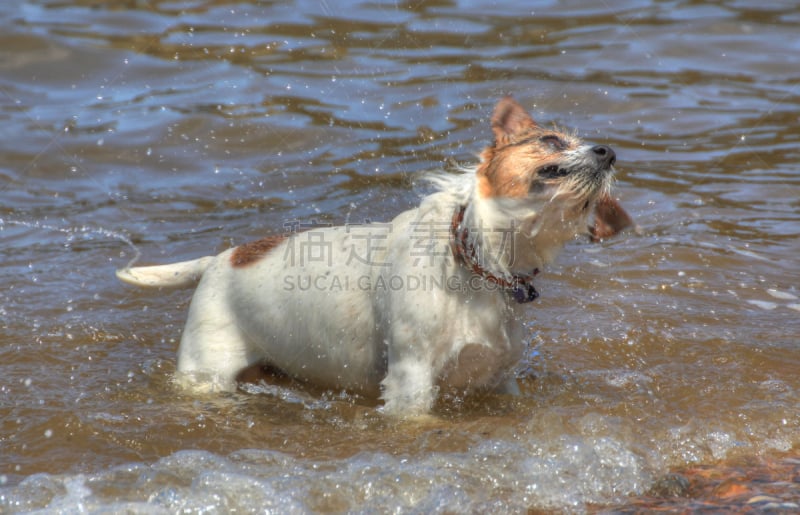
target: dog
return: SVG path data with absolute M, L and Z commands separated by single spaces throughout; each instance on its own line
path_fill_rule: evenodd
M 267 367 L 322 388 L 353 391 L 382 399 L 385 413 L 401 417 L 427 414 L 443 391 L 520 393 L 513 370 L 523 356 L 525 345 L 522 323 L 525 305 L 539 297 L 533 282 L 569 240 L 589 232 L 595 240 L 609 237 L 630 225 L 630 217 L 610 195 L 616 154 L 608 145 L 588 145 L 575 135 L 542 127 L 509 95 L 498 102 L 490 119 L 494 142 L 483 151 L 478 166 L 455 173 L 440 172 L 429 177 L 438 190 L 388 223 L 335 226 L 312 224 L 223 251 L 218 255 L 172 264 L 121 269 L 116 272 L 121 281 L 143 287 L 174 287 L 196 285 L 178 351 L 177 372 L 193 386 L 232 391 L 243 381 L 257 381 Z M 588 229 L 596 210 L 594 230 Z

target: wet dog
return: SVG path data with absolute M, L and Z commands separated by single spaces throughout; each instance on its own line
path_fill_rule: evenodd
M 195 386 L 221 390 L 235 390 L 238 381 L 257 379 L 262 366 L 273 367 L 293 377 L 325 388 L 346 389 L 382 397 L 385 411 L 398 417 L 428 413 L 441 390 L 519 392 L 513 370 L 522 357 L 525 344 L 521 321 L 525 304 L 537 298 L 534 280 L 569 240 L 585 232 L 594 215 L 594 238 L 609 237 L 630 223 L 624 211 L 609 195 L 616 155 L 608 145 L 588 145 L 574 135 L 541 127 L 514 99 L 507 97 L 499 101 L 490 120 L 495 142 L 483 151 L 477 168 L 431 177 L 438 191 L 424 198 L 419 207 L 401 213 L 388 224 L 369 224 L 333 227 L 309 227 L 232 248 L 216 256 L 167 265 L 129 268 L 118 271 L 119 279 L 138 286 L 157 287 L 197 285 L 178 352 L 178 376 Z

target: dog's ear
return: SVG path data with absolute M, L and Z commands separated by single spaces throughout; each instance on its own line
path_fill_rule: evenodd
M 617 200 L 607 195 L 603 195 L 596 201 L 594 226 L 589 226 L 590 237 L 593 242 L 597 242 L 615 235 L 627 228 L 635 226 L 633 220 Z
M 510 96 L 506 96 L 499 101 L 494 110 L 491 120 L 491 126 L 494 133 L 496 146 L 502 146 L 514 142 L 521 135 L 537 127 L 536 123 L 523 107 Z

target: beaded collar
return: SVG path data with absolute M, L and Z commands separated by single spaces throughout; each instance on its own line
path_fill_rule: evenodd
M 455 259 L 486 281 L 506 289 L 513 299 L 519 303 L 526 303 L 535 300 L 539 295 L 532 283 L 533 277 L 539 273 L 538 268 L 533 270 L 530 276 L 512 275 L 510 280 L 494 274 L 483 267 L 476 257 L 477 252 L 473 244 L 469 242 L 469 235 L 468 228 L 462 226 L 466 209 L 465 204 L 455 211 L 452 220 L 450 232 L 450 244 Z

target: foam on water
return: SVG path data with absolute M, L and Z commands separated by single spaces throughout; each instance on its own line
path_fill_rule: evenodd
M 400 457 L 382 453 L 361 453 L 346 459 L 321 462 L 295 458 L 276 451 L 248 449 L 221 456 L 207 451 L 179 451 L 152 464 L 130 464 L 90 475 L 53 476 L 41 474 L 29 477 L 16 487 L 0 490 L 0 508 L 14 511 L 43 510 L 49 513 L 107 512 L 190 513 L 224 511 L 297 513 L 310 511 L 395 512 L 412 510 L 426 513 L 515 512 L 534 507 L 582 511 L 585 503 L 616 501 L 629 494 L 641 493 L 652 480 L 644 460 L 622 442 L 610 437 L 585 438 L 565 436 L 549 441 L 484 440 L 465 453 L 432 453 L 418 458 Z

